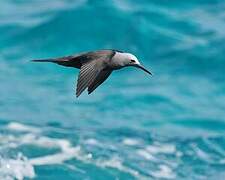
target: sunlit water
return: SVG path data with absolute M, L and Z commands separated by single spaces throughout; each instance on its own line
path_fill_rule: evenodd
M 26 1 L 5 0 L 0 2 L 0 155 L 0 179 L 162 179 L 225 179 L 225 81 L 224 77 L 225 59 L 225 2 L 208 0 L 190 1 L 151 1 L 111 0 L 100 1 L 84 0 Z M 89 96 L 85 92 L 79 99 L 75 99 L 75 88 L 78 71 L 50 64 L 35 64 L 28 61 L 32 59 L 62 56 L 84 51 L 109 48 L 124 50 L 136 54 L 140 61 L 155 74 L 151 77 L 137 69 L 128 68 L 114 73 L 105 83 Z

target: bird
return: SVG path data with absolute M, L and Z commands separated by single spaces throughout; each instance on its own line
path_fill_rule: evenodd
M 139 68 L 151 75 L 153 74 L 149 71 L 141 64 L 136 56 L 130 53 L 124 52 L 119 50 L 109 49 L 100 50 L 85 52 L 73 55 L 56 58 L 44 59 L 36 59 L 31 61 L 36 62 L 49 62 L 68 67 L 78 68 L 80 70 L 77 82 L 76 93 L 76 97 L 79 97 L 84 90 L 87 89 L 89 95 L 100 85 L 107 79 L 114 70 L 118 70 L 125 67 L 130 67 L 128 66 Z

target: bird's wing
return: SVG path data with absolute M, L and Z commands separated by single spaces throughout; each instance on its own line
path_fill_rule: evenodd
M 99 86 L 109 75 L 108 76 L 106 72 L 106 75 L 100 75 L 102 71 L 104 71 L 106 67 L 107 61 L 112 58 L 115 53 L 114 51 L 110 50 L 100 50 L 102 51 L 98 51 L 86 53 L 82 55 L 79 57 L 81 60 L 82 65 L 81 66 L 77 84 L 76 94 L 77 98 L 87 87 L 90 87 L 90 90 L 91 92 Z M 107 76 L 105 77 L 100 77 L 102 76 Z
M 100 72 L 99 73 L 92 83 L 91 83 L 89 87 L 88 85 L 88 94 L 90 94 L 100 85 L 108 78 L 112 71 L 113 70 L 103 70 Z
M 96 67 L 96 65 L 95 61 L 91 61 L 91 62 L 86 63 L 82 65 L 80 71 L 77 83 L 76 94 L 77 97 L 80 96 L 80 95 L 87 87 L 91 85 L 91 84 L 97 76 L 99 72 L 99 68 Z

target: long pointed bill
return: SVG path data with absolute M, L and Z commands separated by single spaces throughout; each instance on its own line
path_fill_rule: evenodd
M 135 67 L 139 68 L 151 75 L 152 75 L 152 73 L 146 69 L 145 68 L 145 67 L 139 64 L 136 64 Z

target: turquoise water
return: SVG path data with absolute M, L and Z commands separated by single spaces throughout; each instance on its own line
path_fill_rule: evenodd
M 5 0 L 0 2 L 0 155 L 0 179 L 121 179 L 223 179 L 225 175 L 225 82 L 224 74 L 225 62 L 225 1 L 219 0 L 192 0 L 188 1 L 142 0 L 138 1 L 124 0 L 106 0 L 102 1 L 84 0 L 27 1 Z M 78 71 L 74 69 L 70 69 L 52 64 L 35 64 L 28 61 L 32 59 L 54 57 L 68 55 L 80 52 L 106 48 L 118 49 L 134 53 L 146 67 L 152 71 L 154 75 L 150 77 L 138 69 L 127 68 L 113 73 L 111 77 L 91 95 L 82 94 L 79 99 L 75 98 L 75 88 Z

